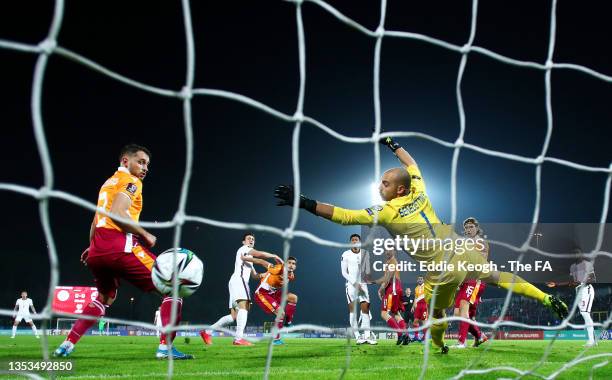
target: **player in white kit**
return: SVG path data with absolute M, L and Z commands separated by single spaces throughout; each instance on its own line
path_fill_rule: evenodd
M 259 279 L 259 276 L 253 267 L 254 258 L 265 259 L 273 259 L 279 263 L 283 263 L 279 256 L 267 252 L 259 251 L 254 249 L 255 241 L 255 237 L 253 233 L 246 233 L 243 237 L 242 245 L 237 251 L 235 261 L 235 268 L 228 284 L 229 292 L 229 304 L 230 314 L 224 316 L 211 326 L 213 329 L 222 327 L 230 324 L 236 321 L 236 332 L 233 344 L 249 346 L 253 344 L 244 339 L 244 331 L 251 302 L 249 283 L 249 278 Z M 199 333 L 206 344 L 212 344 L 211 331 L 203 330 Z
M 585 323 L 588 339 L 584 347 L 592 347 L 597 345 L 594 334 L 593 321 L 590 314 L 593 301 L 595 297 L 594 290 L 592 283 L 595 282 L 595 274 L 593 264 L 591 261 L 585 259 L 580 249 L 575 249 L 574 252 L 578 257 L 577 261 L 570 266 L 570 281 L 557 283 L 548 281 L 547 286 L 551 287 L 560 286 L 576 286 L 576 296 L 578 300 L 578 307 L 581 315 Z
M 11 338 L 15 338 L 17 327 L 23 318 L 27 324 L 31 326 L 33 332 L 35 337 L 39 338 L 36 327 L 32 320 L 30 312 L 30 307 L 34 315 L 36 312 L 31 299 L 27 297 L 27 292 L 22 290 L 21 294 L 21 298 L 17 299 L 14 310 L 16 312 L 13 325 Z
M 349 321 L 354 333 L 357 344 L 369 343 L 373 345 L 377 344 L 375 337 L 370 331 L 370 303 L 369 294 L 367 286 L 367 279 L 370 274 L 369 256 L 367 252 L 358 247 L 354 247 L 342 253 L 341 265 L 342 275 L 346 280 L 345 290 L 349 312 Z M 359 244 L 361 240 L 360 235 L 354 234 L 350 236 L 350 244 Z M 363 338 L 359 333 L 358 319 L 361 319 L 361 326 L 364 331 Z M 360 310 L 360 318 L 357 318 L 356 311 Z

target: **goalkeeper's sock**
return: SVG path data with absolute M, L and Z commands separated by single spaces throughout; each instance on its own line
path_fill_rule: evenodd
M 162 301 L 160 309 L 160 314 L 163 328 L 170 324 L 171 320 L 171 316 L 173 299 L 172 297 L 165 297 Z M 176 307 L 177 307 L 176 316 L 175 326 L 179 324 L 181 320 L 182 310 L 182 298 L 177 298 Z M 173 341 L 176 335 L 176 331 L 173 331 L 172 333 L 160 335 L 160 344 L 164 345 L 168 344 L 168 340 Z
M 469 324 L 469 333 L 471 333 L 476 339 L 480 339 L 482 335 L 482 333 L 479 327 L 475 325 Z
M 96 319 L 80 319 L 76 321 L 67 338 L 67 340 L 74 344 L 78 342 L 82 335 L 86 333 L 88 329 L 96 323 Z M 82 315 L 92 316 L 96 317 L 100 317 L 105 315 L 105 306 L 97 299 L 89 303 L 87 307 L 83 309 Z
M 466 340 L 468 331 L 470 324 L 466 322 L 460 320 L 459 325 L 459 332 L 458 343 L 460 344 L 464 344 Z
M 430 332 L 431 338 L 433 343 L 440 348 L 442 348 L 445 346 L 444 339 L 444 335 L 446 330 L 448 326 L 448 322 L 442 322 L 440 323 L 434 323 L 431 328 L 431 334 Z
M 291 324 L 293 319 L 294 314 L 296 309 L 296 304 L 291 302 L 287 302 L 287 304 L 285 308 L 285 321 L 287 324 Z
M 511 287 L 513 293 L 534 299 L 535 299 L 543 303 L 547 295 L 536 287 L 519 276 L 514 275 L 508 272 L 499 272 L 499 280 L 496 286 L 509 290 Z
M 17 326 L 13 325 L 12 330 L 12 337 L 15 337 L 17 329 Z

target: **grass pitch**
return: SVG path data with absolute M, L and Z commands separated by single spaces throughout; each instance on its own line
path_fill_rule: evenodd
M 479 348 L 451 349 L 449 355 L 442 355 L 431 349 L 425 379 L 450 379 L 468 367 L 479 370 L 495 367 L 514 367 L 524 371 L 536 367 L 539 375 L 549 376 L 577 357 L 599 356 L 579 363 L 559 375 L 557 379 L 600 379 L 612 379 L 612 341 L 601 341 L 597 347 L 584 350 L 582 341 L 556 341 L 549 355 L 543 359 L 543 354 L 550 341 L 490 341 Z M 85 336 L 69 359 L 75 368 L 69 373 L 59 373 L 59 378 L 74 379 L 160 379 L 166 377 L 168 363 L 164 360 L 157 360 L 154 356 L 158 341 L 152 337 L 109 337 Z M 212 346 L 204 346 L 199 338 L 192 338 L 190 344 L 186 344 L 183 338 L 177 338 L 177 347 L 184 352 L 194 354 L 195 360 L 174 362 L 174 373 L 176 379 L 260 379 L 263 375 L 268 347 L 267 342 L 260 342 L 252 347 L 232 346 L 230 338 L 216 338 Z M 286 345 L 274 348 L 270 378 L 287 380 L 298 379 L 338 379 L 347 363 L 347 350 L 346 339 L 286 339 Z M 423 345 L 416 343 L 398 347 L 392 340 L 380 340 L 378 346 L 356 346 L 351 341 L 349 366 L 344 379 L 415 379 L 419 377 L 423 360 Z M 15 340 L 4 336 L 0 338 L 0 370 L 8 371 L 8 361 L 36 361 L 42 358 L 40 342 L 31 336 L 18 336 Z M 466 376 L 467 379 L 483 379 L 514 378 L 519 374 L 506 370 Z M 49 337 L 49 347 L 51 352 L 65 337 Z M 529 376 L 524 379 L 534 379 L 538 377 Z M 600 364 L 609 361 L 607 365 Z

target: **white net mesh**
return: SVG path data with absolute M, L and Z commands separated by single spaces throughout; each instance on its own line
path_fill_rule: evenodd
M 64 11 L 64 0 L 57 0 L 48 36 L 36 46 L 0 39 L 0 48 L 38 55 L 34 72 L 31 97 L 31 109 L 35 138 L 44 173 L 44 186 L 38 189 L 11 183 L 0 183 L 0 190 L 22 193 L 38 200 L 41 221 L 48 248 L 51 275 L 46 307 L 34 318 L 43 321 L 42 357 L 48 361 L 47 323 L 54 317 L 72 317 L 76 315 L 54 312 L 51 307 L 53 291 L 58 284 L 59 270 L 56 247 L 50 227 L 49 210 L 49 199 L 54 197 L 96 212 L 96 206 L 90 202 L 54 188 L 54 178 L 41 110 L 42 89 L 49 56 L 53 54 L 72 60 L 101 74 L 130 86 L 158 95 L 182 100 L 186 143 L 186 161 L 178 209 L 172 221 L 159 223 L 141 222 L 142 226 L 148 228 L 174 228 L 174 246 L 180 246 L 182 226 L 187 221 L 223 228 L 262 231 L 278 235 L 284 239 L 284 260 L 289 256 L 292 239 L 299 237 L 328 247 L 347 247 L 345 244 L 322 239 L 306 231 L 296 230 L 299 208 L 294 206 L 289 226 L 283 230 L 270 226 L 258 224 L 232 223 L 186 214 L 185 210 L 192 170 L 193 148 L 193 132 L 191 110 L 191 97 L 200 95 L 224 98 L 248 105 L 294 125 L 292 141 L 292 164 L 295 192 L 294 205 L 298 204 L 301 184 L 300 179 L 299 144 L 302 124 L 311 125 L 346 143 L 372 144 L 374 149 L 374 181 L 380 177 L 380 138 L 385 136 L 425 139 L 453 150 L 451 184 L 451 224 L 455 224 L 457 216 L 457 169 L 461 149 L 468 149 L 486 155 L 534 165 L 536 192 L 531 231 L 522 245 L 516 246 L 500 241 L 490 241 L 494 245 L 503 246 L 519 253 L 519 262 L 527 251 L 547 257 L 573 257 L 573 255 L 546 252 L 529 244 L 539 219 L 541 194 L 542 164 L 549 162 L 588 172 L 607 174 L 597 241 L 590 255 L 612 258 L 612 253 L 602 251 L 605 224 L 608 215 L 612 176 L 612 164 L 608 167 L 595 167 L 547 156 L 553 125 L 551 98 L 551 70 L 556 69 L 575 70 L 606 82 L 612 82 L 612 77 L 580 65 L 553 62 L 556 31 L 556 13 L 557 1 L 553 0 L 550 12 L 550 30 L 547 59 L 542 63 L 512 59 L 473 44 L 476 33 L 478 1 L 473 0 L 470 34 L 467 42 L 461 47 L 426 35 L 415 33 L 385 30 L 386 0 L 381 0 L 379 25 L 375 30 L 370 30 L 346 16 L 322 0 L 295 0 L 298 37 L 300 83 L 296 108 L 293 115 L 285 114 L 267 105 L 243 95 L 217 89 L 193 88 L 195 69 L 195 52 L 189 1 L 182 0 L 183 16 L 187 49 L 187 65 L 185 83 L 181 90 L 163 89 L 130 79 L 59 45 L 57 37 L 61 28 Z M 362 34 L 375 39 L 373 78 L 375 122 L 373 135 L 365 137 L 351 137 L 340 134 L 330 127 L 304 114 L 304 101 L 306 81 L 306 56 L 302 9 L 304 2 L 320 7 L 337 19 Z M 488 149 L 465 142 L 466 121 L 462 98 L 461 83 L 470 53 L 480 54 L 505 64 L 541 71 L 544 75 L 547 125 L 546 134 L 540 154 L 536 157 L 529 157 Z M 461 54 L 456 84 L 456 97 L 460 120 L 459 134 L 454 142 L 445 141 L 427 134 L 416 132 L 391 132 L 381 133 L 380 76 L 381 49 L 383 38 L 397 38 L 418 40 Z M 527 370 L 509 367 L 474 368 L 485 354 L 477 356 L 468 367 L 459 372 L 454 378 L 509 370 L 520 376 L 530 375 L 551 379 L 583 362 L 596 362 L 591 368 L 591 376 L 595 369 L 607 365 L 612 353 L 589 355 L 586 349 L 578 353 L 575 358 L 548 376 L 535 372 L 549 355 L 555 341 L 551 340 L 538 364 Z M 585 326 L 569 323 L 576 309 L 576 301 L 570 314 L 559 326 L 536 326 L 504 320 L 512 293 L 508 292 L 498 320 L 493 324 L 477 323 L 481 327 L 496 329 L 504 325 L 543 330 L 560 330 L 567 327 L 580 328 Z M 134 325 L 150 329 L 157 328 L 152 324 L 135 321 L 108 318 L 107 322 Z M 282 331 L 313 329 L 332 332 L 324 326 L 298 325 Z M 273 345 L 270 341 L 264 376 L 268 377 L 273 356 Z M 425 377 L 430 350 L 426 344 L 420 379 Z M 195 330 L 210 327 L 207 325 L 193 325 L 164 329 L 168 331 L 183 329 Z M 347 361 L 340 377 L 345 375 L 350 363 L 350 350 L 347 350 Z M 594 325 L 608 328 L 612 317 Z M 168 361 L 168 377 L 174 373 L 173 360 Z M 0 315 L 12 316 L 12 310 L 0 309 Z M 287 287 L 283 287 L 282 308 L 286 303 Z M 173 307 L 172 320 L 176 320 L 176 307 Z M 464 319 L 449 316 L 448 321 Z M 40 378 L 35 374 L 24 374 L 32 378 Z M 431 320 L 421 328 L 431 327 Z M 175 282 L 174 297 L 178 293 Z

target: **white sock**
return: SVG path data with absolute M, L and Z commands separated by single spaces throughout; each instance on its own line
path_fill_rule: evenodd
M 583 318 L 585 323 L 585 327 L 587 331 L 588 337 L 588 343 L 590 344 L 594 344 L 595 342 L 594 334 L 593 321 L 590 315 L 590 313 L 586 312 L 581 312 L 581 314 Z
M 353 331 L 355 338 L 355 339 L 359 339 L 358 323 L 357 320 L 355 313 L 350 313 L 349 317 L 350 319 L 350 325 L 353 330 Z
M 210 327 L 214 328 L 218 328 L 226 326 L 232 324 L 234 321 L 233 317 L 229 314 L 222 317 Z M 210 334 L 212 333 L 212 330 L 206 330 L 207 333 Z
M 12 333 L 13 338 L 16 334 L 17 326 L 13 325 L 12 332 Z
M 32 327 L 32 330 L 35 336 L 39 334 L 37 334 L 37 329 L 35 325 L 36 324 L 32 324 L 31 329 Z
M 239 309 L 237 313 L 236 321 L 237 325 L 236 330 L 236 339 L 242 339 L 244 334 L 244 330 L 246 326 L 248 314 L 247 310 L 243 309 Z
M 369 339 L 370 337 L 370 318 L 369 313 L 363 313 L 362 311 L 361 316 L 361 327 L 364 331 L 364 335 L 365 339 Z

